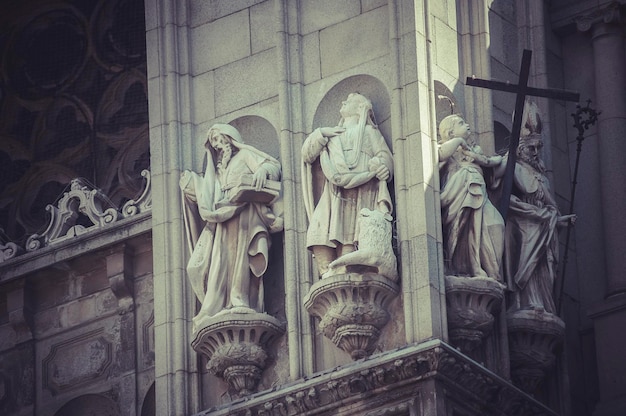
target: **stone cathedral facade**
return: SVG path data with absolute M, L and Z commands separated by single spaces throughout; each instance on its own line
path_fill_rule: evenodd
M 548 0 L 296 0 L 31 0 L 0 5 L 0 415 L 92 415 L 621 415 L 626 413 L 626 272 L 622 257 L 625 250 L 626 140 L 625 1 Z M 470 85 L 473 78 L 497 82 L 512 91 L 523 75 L 523 51 L 531 51 L 528 88 L 578 93 L 579 103 L 527 93 L 525 112 L 516 114 L 516 93 Z M 516 163 L 509 157 L 516 115 L 521 123 Z M 501 183 L 513 182 L 510 197 Z

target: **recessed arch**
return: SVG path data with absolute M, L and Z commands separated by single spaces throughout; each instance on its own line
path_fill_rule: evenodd
M 387 142 L 390 148 L 392 148 L 390 114 L 391 116 L 391 103 L 390 96 L 384 84 L 378 79 L 370 75 L 362 74 L 349 77 L 340 81 L 327 92 L 320 102 L 316 110 L 313 120 L 312 130 L 318 127 L 329 126 L 336 126 L 341 118 L 339 111 L 342 103 L 350 93 L 360 93 L 372 101 L 374 115 L 379 129 Z
M 79 415 L 90 416 L 118 416 L 121 414 L 117 404 L 111 399 L 105 396 L 98 394 L 87 394 L 75 398 L 69 401 L 58 410 L 53 416 L 75 416 Z
M 141 416 L 154 416 L 156 413 L 155 389 L 155 385 L 153 382 L 152 384 L 146 393 L 143 400 L 141 410 Z
M 441 82 L 436 80 L 434 82 L 435 98 L 436 120 L 436 125 L 438 130 L 439 123 L 446 117 L 452 114 L 460 114 L 461 112 L 457 99 L 451 90 Z
M 277 131 L 269 121 L 262 117 L 253 115 L 239 117 L 228 123 L 239 131 L 244 142 L 280 160 L 280 145 Z

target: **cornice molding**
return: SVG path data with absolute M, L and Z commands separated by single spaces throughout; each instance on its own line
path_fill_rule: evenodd
M 196 416 L 249 415 L 278 416 L 314 414 L 318 415 L 361 414 L 366 410 L 371 413 L 397 406 L 401 402 L 420 401 L 426 391 L 433 388 L 433 382 L 443 388 L 447 403 L 454 402 L 456 407 L 462 406 L 472 413 L 484 415 L 557 415 L 555 413 L 519 389 L 440 340 L 432 340 L 423 343 L 384 353 L 341 367 L 243 398 L 223 406 L 202 412 Z

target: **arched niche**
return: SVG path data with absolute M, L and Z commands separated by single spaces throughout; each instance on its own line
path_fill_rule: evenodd
M 510 132 L 501 122 L 494 121 L 494 130 L 495 150 L 497 154 L 504 155 L 508 150 L 510 139 Z
M 271 234 L 271 248 L 269 253 L 268 266 L 263 278 L 263 283 L 265 294 L 265 311 L 272 316 L 284 317 L 284 295 L 285 291 L 283 273 L 284 267 L 283 232 Z M 280 145 L 277 131 L 271 123 L 263 117 L 252 115 L 238 117 L 228 123 L 239 131 L 244 142 L 274 157 L 280 161 Z M 281 199 L 275 207 L 275 212 L 280 212 L 289 203 Z
M 117 404 L 111 399 L 102 395 L 96 394 L 87 394 L 74 398 L 61 407 L 53 416 L 118 416 L 121 414 Z
M 350 93 L 359 93 L 366 97 L 372 101 L 374 116 L 379 129 L 387 142 L 390 148 L 392 148 L 390 119 L 391 111 L 391 101 L 387 90 L 382 82 L 373 76 L 363 74 L 349 77 L 339 82 L 329 90 L 320 102 L 314 116 L 311 130 L 319 127 L 330 126 L 336 126 L 339 122 L 341 117 L 339 112 L 343 101 L 347 98 Z
M 436 125 L 438 130 L 440 122 L 446 117 L 452 114 L 460 114 L 461 112 L 456 98 L 452 91 L 445 85 L 442 82 L 434 80 L 436 118 Z
M 153 383 L 146 393 L 146 394 L 142 403 L 141 412 L 140 416 L 154 416 L 156 413 L 155 389 L 155 384 Z
M 267 120 L 258 116 L 251 115 L 240 117 L 228 122 L 239 131 L 244 142 L 280 160 L 280 146 L 277 132 L 273 125 Z

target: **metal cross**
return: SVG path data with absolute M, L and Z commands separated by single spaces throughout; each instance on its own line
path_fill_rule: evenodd
M 554 89 L 542 89 L 530 87 L 527 85 L 530 69 L 530 64 L 532 52 L 524 49 L 523 53 L 518 84 L 491 80 L 478 79 L 474 77 L 468 77 L 466 81 L 466 85 L 500 91 L 510 92 L 516 94 L 516 102 L 508 156 L 505 174 L 503 180 L 503 189 L 501 199 L 498 208 L 503 218 L 506 220 L 512 189 L 514 172 L 516 161 L 517 150 L 519 143 L 523 111 L 526 96 L 533 96 L 549 98 L 575 102 L 579 102 L 579 93 L 570 91 Z

